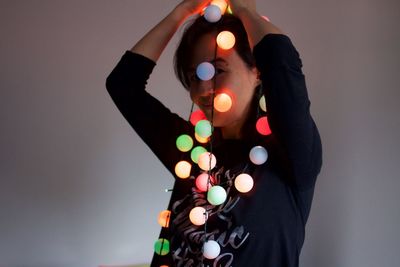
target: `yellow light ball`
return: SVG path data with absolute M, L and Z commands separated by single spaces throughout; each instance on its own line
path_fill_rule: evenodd
M 158 222 L 161 226 L 167 228 L 169 227 L 169 223 L 170 219 L 171 211 L 167 210 L 165 210 L 159 213 Z
M 226 1 L 224 0 L 212 0 L 211 3 L 211 4 L 219 7 L 221 11 L 221 14 L 224 14 L 226 10 L 228 5 Z
M 184 179 L 188 178 L 190 175 L 191 169 L 191 165 L 189 162 L 185 161 L 181 161 L 177 163 L 175 167 L 175 172 L 178 177 Z
M 235 178 L 235 182 L 234 183 L 237 190 L 242 193 L 246 193 L 250 191 L 253 187 L 254 183 L 253 178 L 248 174 L 244 174 L 244 173 L 239 175 Z
M 235 36 L 229 31 L 223 31 L 219 33 L 217 37 L 217 42 L 218 46 L 222 49 L 227 50 L 231 49 L 235 44 Z
M 208 152 L 205 152 L 199 156 L 198 165 L 202 170 L 206 171 L 210 170 L 214 168 L 216 164 L 216 158 L 212 153 Z
M 231 97 L 227 94 L 225 93 L 221 93 L 216 96 L 214 100 L 214 107 L 217 111 L 221 112 L 225 112 L 229 110 L 232 106 L 232 101 Z
M 207 138 L 202 137 L 196 133 L 195 134 L 195 139 L 200 143 L 207 143 L 209 140 L 208 136 Z
M 259 101 L 259 105 L 261 109 L 265 112 L 267 111 L 266 106 L 266 102 L 265 97 L 263 94 Z
M 202 207 L 195 207 L 190 211 L 189 216 L 190 221 L 195 225 L 199 226 L 204 224 L 206 221 L 207 217 L 206 210 Z

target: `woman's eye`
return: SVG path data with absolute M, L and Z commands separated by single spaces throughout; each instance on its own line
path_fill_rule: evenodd
M 220 68 L 216 68 L 216 74 L 220 74 L 226 71 L 224 71 L 224 70 Z

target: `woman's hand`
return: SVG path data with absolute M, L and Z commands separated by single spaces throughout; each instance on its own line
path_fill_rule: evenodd
M 183 9 L 188 15 L 192 15 L 200 13 L 204 7 L 205 7 L 212 1 L 210 0 L 184 0 L 177 6 Z

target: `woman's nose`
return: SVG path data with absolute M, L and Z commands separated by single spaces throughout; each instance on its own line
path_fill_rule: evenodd
M 201 95 L 202 96 L 206 96 L 211 94 L 213 90 L 214 84 L 212 78 L 211 80 L 205 81 L 201 80 L 197 82 L 196 88 L 197 94 Z

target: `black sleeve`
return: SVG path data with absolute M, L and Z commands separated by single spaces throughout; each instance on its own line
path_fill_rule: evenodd
M 106 80 L 106 87 L 109 94 L 121 113 L 137 133 L 164 165 L 173 175 L 175 165 L 181 158 L 181 153 L 175 146 L 175 140 L 181 134 L 190 132 L 191 128 L 190 124 L 169 110 L 160 102 L 144 90 L 148 79 L 155 65 L 155 62 L 139 54 L 128 51 L 127 50 Z
M 294 179 L 295 184 L 299 190 L 305 190 L 314 185 L 317 176 L 320 171 L 322 164 L 322 147 L 319 133 L 310 113 L 310 105 L 304 76 L 301 69 L 302 63 L 298 53 L 287 35 L 277 34 L 267 34 L 254 48 L 253 52 L 263 85 L 267 108 L 267 115 L 271 130 L 283 146 L 290 165 L 291 172 Z

